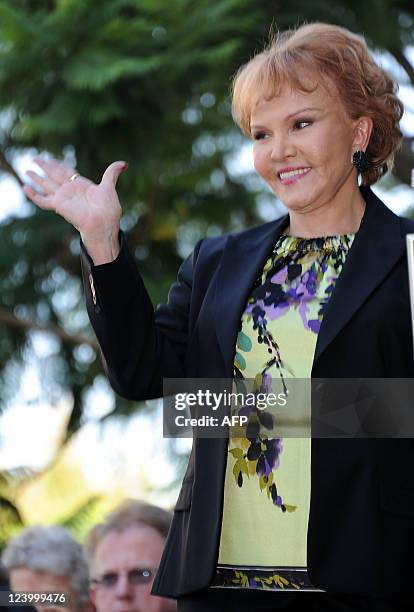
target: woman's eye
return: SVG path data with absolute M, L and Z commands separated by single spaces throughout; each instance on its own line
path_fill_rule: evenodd
M 253 140 L 259 140 L 263 139 L 266 135 L 264 132 L 259 132 L 255 134 L 253 138 L 255 139 Z
M 312 124 L 312 121 L 308 120 L 300 120 L 296 122 L 295 121 L 294 128 L 300 130 L 307 126 Z

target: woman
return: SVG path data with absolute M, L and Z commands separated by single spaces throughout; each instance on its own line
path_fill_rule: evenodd
M 118 224 L 121 212 L 115 189 L 117 178 L 126 165 L 119 161 L 108 167 L 99 186 L 55 161 L 36 160 L 46 177 L 28 173 L 43 195 L 26 186 L 24 191 L 38 206 L 55 210 L 79 229 L 83 243 L 82 262 L 88 312 L 102 349 L 104 363 L 113 388 L 127 399 L 160 398 L 163 378 L 255 378 L 264 388 L 270 381 L 289 386 L 289 378 L 413 377 L 413 361 L 404 234 L 414 231 L 414 223 L 391 213 L 369 188 L 390 168 L 402 135 L 398 126 L 403 110 L 390 77 L 374 63 L 363 40 L 345 29 L 325 24 L 311 24 L 278 36 L 268 47 L 239 70 L 233 82 L 233 114 L 242 131 L 254 140 L 254 167 L 289 210 L 284 218 L 242 232 L 201 240 L 181 267 L 166 304 L 154 310 Z M 178 610 L 395 610 L 411 601 L 410 580 L 414 567 L 414 480 L 412 473 L 413 448 L 410 440 L 374 439 L 286 439 L 251 436 L 247 438 L 196 439 L 175 509 L 174 520 L 154 585 L 155 594 L 178 598 Z

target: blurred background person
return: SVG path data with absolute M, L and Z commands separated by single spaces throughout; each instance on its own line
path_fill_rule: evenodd
M 0 605 L 0 609 L 4 612 L 12 611 L 15 612 L 32 612 L 36 609 L 31 606 L 25 606 L 23 607 L 15 603 L 12 607 L 5 605 L 5 599 L 1 599 L 4 605 Z M 0 563 L 0 595 L 4 593 L 9 591 L 9 582 L 7 577 L 7 573 L 4 568 Z
M 153 578 L 158 567 L 171 521 L 171 514 L 162 508 L 137 500 L 127 500 L 111 513 L 103 523 L 95 526 L 90 533 L 86 545 L 91 577 L 91 599 L 95 606 L 97 612 L 173 612 L 177 609 L 175 601 L 151 595 Z
M 10 541 L 2 556 L 2 562 L 8 573 L 10 586 L 13 591 L 23 591 L 43 593 L 65 593 L 67 597 L 67 605 L 55 605 L 49 603 L 35 606 L 39 612 L 92 612 L 94 607 L 89 603 L 88 590 L 89 579 L 88 568 L 82 547 L 65 528 L 58 526 L 34 526 L 25 530 Z

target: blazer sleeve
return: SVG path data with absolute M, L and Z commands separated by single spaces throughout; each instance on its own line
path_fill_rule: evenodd
M 120 253 L 115 261 L 95 266 L 81 240 L 81 257 L 82 275 L 88 315 L 98 340 L 104 367 L 113 389 L 121 396 L 133 400 L 142 400 L 163 397 L 163 378 L 185 378 L 185 358 L 188 341 L 189 321 L 194 264 L 202 241 L 198 242 L 193 252 L 180 266 L 176 281 L 170 288 L 167 303 L 154 309 L 124 235 L 120 230 Z

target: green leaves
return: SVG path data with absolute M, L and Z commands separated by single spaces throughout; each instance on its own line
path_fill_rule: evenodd
M 241 587 L 248 588 L 249 586 L 249 582 L 248 575 L 245 573 L 238 570 L 234 570 L 236 571 L 234 573 L 235 577 L 232 581 L 232 582 L 241 586 Z
M 294 505 L 284 504 L 285 507 L 287 512 L 294 512 L 297 508 L 298 507 Z
M 246 352 L 251 351 L 252 347 L 252 342 L 250 338 L 242 331 L 241 330 L 238 334 L 237 339 L 237 347 L 241 349 L 242 351 Z
M 282 29 L 306 19 L 331 19 L 348 27 L 363 28 L 375 45 L 392 43 L 395 57 L 403 42 L 412 41 L 412 5 L 408 2 L 380 2 L 378 14 L 391 16 L 374 25 L 372 0 L 362 4 L 354 0 L 320 0 L 311 3 L 300 0 L 280 4 L 276 15 L 274 3 L 253 3 L 245 0 L 100 0 L 99 6 L 92 0 L 16 1 L 0 0 L 0 165 L 0 169 L 5 175 L 21 154 L 44 151 L 76 164 L 81 173 L 98 182 L 107 164 L 116 159 L 128 160 L 130 169 L 119 182 L 119 191 L 128 230 L 128 239 L 155 304 L 165 300 L 183 257 L 189 253 L 199 238 L 252 225 L 260 221 L 255 200 L 261 185 L 245 188 L 244 178 L 232 175 L 226 160 L 238 154 L 245 142 L 230 119 L 229 88 L 231 75 L 263 45 L 273 20 Z M 41 311 L 43 320 L 72 330 L 72 320 L 81 321 L 76 332 L 89 333 L 82 299 L 70 291 L 70 279 L 79 285 L 78 236 L 75 230 L 49 213 L 27 206 L 26 215 L 10 224 L 0 223 L 0 309 L 23 311 L 35 321 Z M 102 370 L 98 357 L 93 363 L 80 363 L 76 345 L 63 342 L 54 368 L 45 368 L 45 386 L 61 387 L 61 393 L 70 392 L 75 402 L 69 431 L 81 426 L 85 393 Z M 29 339 L 29 331 L 5 326 L 0 330 L 0 360 L 3 364 L 20 363 Z M 59 290 L 52 276 L 56 268 L 68 274 L 67 295 L 75 303 L 71 311 L 60 307 L 56 295 Z M 237 363 L 241 372 L 246 367 L 243 353 L 251 350 L 251 339 L 240 333 L 237 342 Z M 133 406 L 118 400 L 115 412 L 132 413 Z M 9 397 L 2 386 L 2 398 Z M 240 463 L 239 476 L 244 474 Z
M 246 361 L 244 357 L 238 352 L 236 352 L 235 357 L 235 363 L 236 367 L 240 370 L 245 370 L 246 366 Z
M 233 474 L 239 487 L 241 487 L 243 483 L 243 473 L 249 478 L 249 474 L 247 462 L 245 458 L 243 449 L 239 448 L 229 449 L 229 451 L 236 460 L 233 467 Z
M 123 57 L 110 51 L 109 49 L 91 49 L 85 48 L 64 71 L 62 75 L 67 84 L 74 89 L 100 91 L 120 79 L 124 79 L 130 77 L 138 77 L 154 71 L 163 65 L 163 56 L 155 56 L 143 58 Z
M 239 460 L 243 459 L 244 455 L 244 453 L 243 449 L 239 448 L 233 448 L 235 449 L 230 449 L 229 451 L 235 459 Z
M 268 499 L 270 499 L 270 489 L 273 483 L 274 475 L 272 470 L 267 478 L 264 474 L 259 477 L 259 483 L 260 489 L 261 491 L 265 489 L 266 489 Z
M 2 155 L 13 164 L 19 153 L 43 151 L 59 157 L 68 155 L 68 163 L 76 164 L 81 173 L 98 182 L 107 164 L 116 159 L 127 159 L 130 168 L 118 185 L 131 245 L 155 303 L 164 302 L 183 256 L 215 224 L 216 233 L 231 228 L 234 218 L 242 212 L 246 221 L 255 219 L 254 194 L 243 191 L 226 170 L 223 158 L 232 150 L 231 142 L 238 133 L 229 115 L 216 110 L 228 106 L 228 80 L 243 42 L 239 34 L 256 13 L 241 0 L 211 2 L 183 0 L 101 0 L 98 11 L 93 0 L 57 0 L 53 2 L 12 2 L 0 0 L 0 99 Z M 42 311 L 42 324 L 51 323 L 89 335 L 82 296 L 71 289 L 74 279 L 79 287 L 78 235 L 75 230 L 52 214 L 28 206 L 28 216 L 0 225 L 0 242 L 4 251 L 0 266 L 0 309 L 14 308 L 35 322 Z M 86 392 L 102 368 L 98 357 L 93 362 L 81 362 L 77 345 L 63 341 L 51 367 L 45 368 L 44 393 L 51 401 L 50 387 L 72 392 L 73 412 L 69 424 L 69 433 L 81 426 Z M 0 359 L 3 364 L 21 359 L 25 345 L 30 346 L 29 329 L 3 326 L 0 332 Z M 65 308 L 53 273 L 56 268 L 67 275 L 65 299 L 73 304 L 72 310 Z M 6 394 L 7 375 L 3 376 L 1 411 L 18 387 L 10 381 L 10 393 Z M 115 413 L 131 413 L 135 406 L 118 399 Z M 200 117 L 197 123 L 187 122 L 186 108 Z M 207 140 L 214 153 L 200 155 Z M 211 178 L 220 175 L 220 186 Z M 75 330 L 72 321 L 81 321 Z

